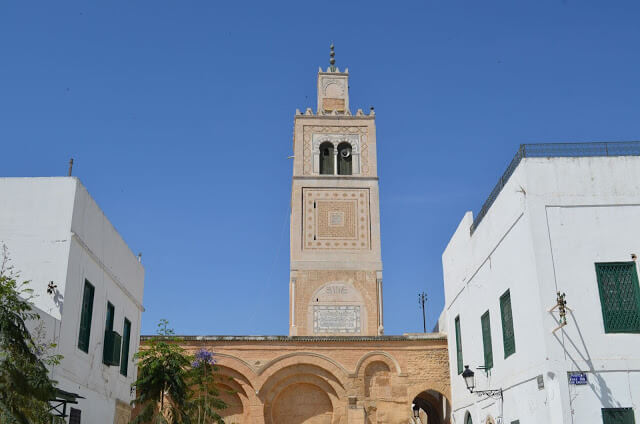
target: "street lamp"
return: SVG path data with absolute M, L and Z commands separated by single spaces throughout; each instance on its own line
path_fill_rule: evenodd
M 484 396 L 499 399 L 497 398 L 503 399 L 502 389 L 484 390 L 475 390 L 475 373 L 470 369 L 468 365 L 465 365 L 462 374 L 465 384 L 470 393 L 475 393 L 479 396 Z
M 475 386 L 475 374 L 471 369 L 470 370 L 468 364 L 463 367 L 465 368 L 463 372 L 462 371 L 462 376 L 465 382 L 467 389 L 472 393 L 473 393 Z

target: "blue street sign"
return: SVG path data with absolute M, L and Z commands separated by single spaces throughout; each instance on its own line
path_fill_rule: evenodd
M 569 383 L 575 385 L 585 385 L 588 383 L 587 374 L 585 373 L 579 372 L 575 372 L 577 373 L 570 373 L 569 376 Z

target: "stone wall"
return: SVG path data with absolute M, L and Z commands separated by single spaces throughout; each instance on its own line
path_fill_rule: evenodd
M 231 408 L 221 412 L 228 424 L 324 424 L 369 423 L 407 424 L 412 416 L 411 406 L 415 402 L 432 406 L 429 424 L 449 423 L 448 400 L 450 396 L 447 345 L 446 336 L 439 334 L 422 334 L 413 336 L 353 337 L 244 337 L 224 336 L 182 337 L 181 344 L 192 354 L 202 347 L 214 351 L 223 387 L 233 389 L 234 393 L 224 395 Z

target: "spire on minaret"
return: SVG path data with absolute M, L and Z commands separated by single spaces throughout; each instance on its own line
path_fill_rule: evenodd
M 334 46 L 333 41 L 330 46 L 330 72 L 336 72 L 337 69 L 335 65 L 335 57 Z

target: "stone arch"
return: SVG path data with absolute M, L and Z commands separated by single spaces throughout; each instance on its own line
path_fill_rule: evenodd
M 375 360 L 381 361 L 386 363 L 389 367 L 389 368 L 394 370 L 398 376 L 402 376 L 402 371 L 399 362 L 390 354 L 386 352 L 382 351 L 372 351 L 363 355 L 358 361 L 355 368 L 354 375 L 361 376 L 362 366 L 369 358 L 376 357 Z
M 330 141 L 326 141 L 319 145 L 319 173 L 322 175 L 334 175 L 335 172 L 334 167 L 334 146 Z
M 268 376 L 258 391 L 258 396 L 265 401 L 269 401 L 276 392 L 277 394 L 277 388 L 285 383 L 289 383 L 293 381 L 297 381 L 296 378 L 302 376 L 307 380 L 307 376 L 313 376 L 314 384 L 320 385 L 330 394 L 339 398 L 345 397 L 345 387 L 343 383 L 335 374 L 328 370 L 317 365 L 306 363 L 297 363 L 295 362 L 282 368 Z
M 328 395 L 315 385 L 306 383 L 296 383 L 286 387 L 275 400 L 271 408 L 269 417 L 265 416 L 265 422 L 276 424 L 284 423 L 291 424 L 331 424 L 333 420 L 334 407 Z
M 216 384 L 219 391 L 220 397 L 228 406 L 228 408 L 217 412 L 223 417 L 226 423 L 233 424 L 249 423 L 253 422 L 251 415 L 251 405 L 257 403 L 257 398 L 253 387 L 254 383 L 242 372 L 233 366 L 243 365 L 244 361 L 235 361 L 233 356 L 216 354 L 217 359 L 216 370 L 218 377 Z
M 336 418 L 333 412 L 346 408 L 346 401 L 345 390 L 331 373 L 317 366 L 308 364 L 300 364 L 286 367 L 271 375 L 262 387 L 259 396 L 264 406 L 264 416 L 265 424 L 279 424 L 283 423 L 300 424 L 325 424 L 333 423 Z
M 419 410 L 421 417 L 426 417 L 429 424 L 450 424 L 451 420 L 451 407 L 448 399 L 443 393 L 430 389 L 428 390 L 424 390 L 413 397 L 412 404 L 413 409 Z
M 229 385 L 227 384 L 221 383 L 217 385 L 219 392 L 219 397 L 228 406 L 224 410 L 217 411 L 219 414 L 227 424 L 232 424 L 249 423 L 251 419 L 249 414 L 250 410 L 246 404 L 246 401 L 242 399 L 238 391 Z
M 315 290 L 309 300 L 307 311 L 307 330 L 309 334 L 324 335 L 357 335 L 366 332 L 367 314 L 367 310 L 364 297 L 352 280 L 333 280 L 323 284 Z M 344 307 L 350 310 L 354 317 L 355 322 L 347 328 L 338 330 L 322 326 L 322 313 L 319 309 L 334 309 Z
M 364 382 L 365 398 L 377 399 L 380 398 L 391 398 L 391 383 L 390 379 L 391 371 L 388 365 L 382 361 L 370 361 L 364 369 Z
M 324 355 L 313 352 L 294 352 L 288 354 L 282 355 L 267 362 L 258 371 L 258 375 L 262 376 L 263 384 L 269 377 L 280 370 L 293 365 L 312 365 L 331 373 L 336 381 L 343 387 L 345 381 L 349 375 L 348 371 L 339 363 L 333 359 Z M 262 390 L 257 387 L 256 389 Z
M 338 167 L 337 168 L 337 175 L 352 175 L 352 147 L 350 143 L 346 142 L 343 142 L 338 145 L 337 150 L 338 151 L 337 160 Z
M 321 157 L 322 153 L 320 146 L 326 143 L 330 143 L 333 148 L 332 154 L 337 154 L 338 145 L 343 142 L 349 143 L 351 145 L 352 153 L 352 175 L 360 174 L 361 153 L 366 154 L 366 138 L 361 139 L 360 134 L 341 134 L 317 133 L 312 135 L 311 145 L 311 149 L 313 169 L 313 173 L 317 174 L 321 174 L 320 169 Z

